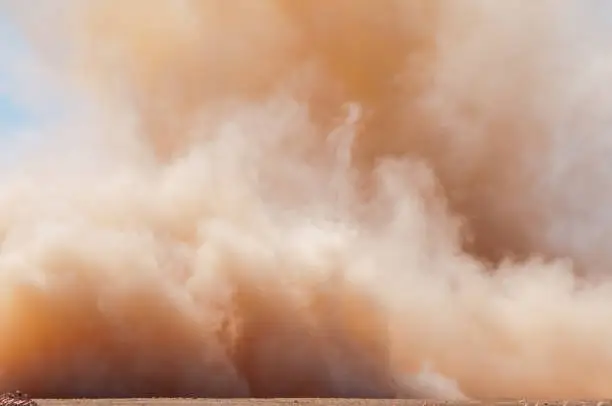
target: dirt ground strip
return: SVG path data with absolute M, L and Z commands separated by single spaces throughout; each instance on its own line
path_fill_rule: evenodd
M 393 399 L 386 400 L 374 399 L 238 399 L 168 399 L 150 398 L 148 399 L 66 399 L 62 400 L 52 399 L 35 399 L 39 406 L 213 406 L 222 404 L 240 406 L 320 406 L 324 405 L 341 406 L 612 406 L 612 401 L 563 401 L 509 400 L 487 401 L 450 401 Z

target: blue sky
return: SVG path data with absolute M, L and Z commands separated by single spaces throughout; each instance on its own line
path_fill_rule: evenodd
M 9 96 L 4 94 L 0 94 L 0 129 L 13 129 L 22 125 L 27 121 L 27 115 L 24 110 L 20 108 L 14 100 Z
M 19 34 L 4 17 L 0 14 L 0 135 L 7 132 L 12 131 L 27 124 L 28 120 L 28 115 L 25 109 L 19 104 L 11 90 L 13 87 L 15 78 L 10 68 L 20 55 L 24 53 L 27 48 Z

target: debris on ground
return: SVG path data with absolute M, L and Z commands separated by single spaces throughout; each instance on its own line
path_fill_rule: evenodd
M 38 406 L 35 400 L 31 399 L 28 395 L 21 392 L 17 390 L 17 391 L 13 392 L 9 392 L 0 394 L 0 406 Z

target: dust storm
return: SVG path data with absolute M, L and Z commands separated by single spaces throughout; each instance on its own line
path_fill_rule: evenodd
M 612 255 L 607 245 L 612 235 L 610 154 L 611 100 L 604 89 L 611 84 L 610 33 L 596 31 L 590 1 L 278 0 L 110 0 L 17 2 L 0 3 L 36 55 L 13 91 L 41 97 L 46 90 L 35 83 L 52 83 L 60 115 L 53 123 L 40 123 L 27 140 L 4 140 L 0 182 L 0 390 L 20 389 L 41 397 L 199 396 L 222 397 L 396 397 L 487 398 L 494 397 L 591 398 L 612 396 Z

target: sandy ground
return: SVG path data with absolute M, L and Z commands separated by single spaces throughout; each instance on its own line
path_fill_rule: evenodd
M 147 405 L 158 406 L 209 406 L 223 404 L 246 406 L 306 405 L 365 406 L 437 406 L 441 405 L 448 406 L 552 406 L 612 406 L 612 401 L 573 401 L 559 400 L 555 401 L 517 400 L 479 401 L 466 401 L 462 402 L 448 401 L 397 399 L 382 400 L 366 399 L 94 399 L 72 399 L 64 400 L 36 399 L 40 406 L 143 406 Z

